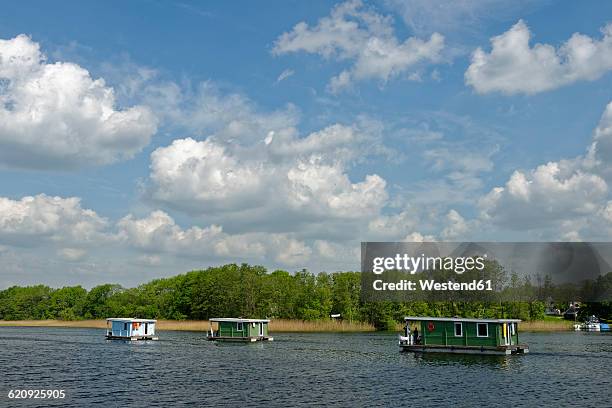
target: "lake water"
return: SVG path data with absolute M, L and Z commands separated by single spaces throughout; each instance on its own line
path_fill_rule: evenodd
M 397 335 L 388 333 L 332 334 L 291 334 L 275 333 L 275 342 L 243 345 L 218 345 L 204 340 L 205 333 L 163 331 L 158 342 L 130 343 L 104 340 L 104 330 L 63 328 L 22 328 L 0 327 L 0 406 L 87 406 L 97 404 L 108 406 L 293 406 L 301 404 L 325 406 L 332 405 L 354 407 L 378 405 L 423 407 L 434 406 L 585 406 L 612 406 L 612 335 L 603 333 L 565 333 L 543 334 L 521 333 L 521 341 L 530 344 L 531 353 L 523 356 L 494 357 L 490 356 L 418 355 L 399 352 L 396 342 Z M 8 400 L 9 389 L 63 389 L 67 394 L 65 400 Z

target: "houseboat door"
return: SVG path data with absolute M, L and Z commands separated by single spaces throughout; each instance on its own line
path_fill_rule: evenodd
M 502 328 L 502 332 L 505 346 L 506 345 L 510 345 L 511 343 L 511 331 L 510 324 L 504 323 L 503 322 Z
M 259 336 L 262 337 L 263 337 L 264 334 L 263 323 L 260 322 L 259 325 Z

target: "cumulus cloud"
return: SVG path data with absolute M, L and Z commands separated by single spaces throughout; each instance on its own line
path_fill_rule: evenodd
M 367 148 L 374 153 L 384 153 L 385 149 L 380 144 L 380 129 L 376 129 L 375 125 L 368 128 L 363 126 L 349 126 L 338 124 L 333 124 L 300 139 L 295 130 L 282 132 L 270 132 L 264 141 L 268 148 L 271 155 L 278 157 L 291 157 L 308 155 L 315 153 L 346 162 L 351 160 L 358 159 Z
M 44 242 L 59 243 L 71 243 L 79 245 L 100 241 L 109 238 L 104 234 L 108 224 L 107 220 L 99 216 L 93 210 L 81 208 L 80 198 L 73 197 L 67 198 L 49 196 L 41 194 L 36 196 L 27 196 L 17 200 L 4 197 L 0 197 L 0 242 L 23 246 L 31 246 L 38 245 Z
M 610 136 L 611 104 L 609 104 L 593 134 L 593 141 L 584 156 L 547 163 L 530 170 L 515 170 L 505 185 L 493 188 L 490 192 L 481 198 L 479 203 L 484 220 L 510 229 L 531 230 L 542 228 L 556 229 L 566 238 L 576 239 L 580 237 L 579 230 L 592 228 L 589 232 L 592 236 L 600 234 L 603 226 L 608 224 L 609 210 L 609 181 L 610 157 L 606 145 Z
M 335 6 L 329 16 L 321 18 L 316 25 L 310 26 L 304 22 L 297 23 L 291 31 L 284 33 L 276 39 L 272 52 L 276 55 L 298 52 L 317 54 L 327 59 L 345 60 L 353 62 L 351 66 L 330 80 L 329 91 L 338 92 L 349 86 L 355 81 L 370 79 L 377 79 L 385 82 L 406 72 L 410 66 L 426 61 L 435 62 L 440 61 L 440 54 L 444 46 L 444 36 L 434 32 L 428 40 L 411 37 L 403 41 L 396 37 L 393 28 L 393 19 L 389 16 L 384 16 L 365 6 L 358 0 L 353 0 Z
M 238 133 L 231 142 L 216 133 L 202 140 L 191 138 L 177 139 L 167 146 L 160 147 L 151 154 L 150 175 L 147 193 L 152 200 L 169 208 L 176 209 L 195 215 L 232 223 L 240 219 L 267 231 L 296 230 L 304 224 L 319 224 L 333 220 L 357 220 L 376 216 L 388 199 L 385 180 L 375 174 L 366 175 L 361 181 L 352 181 L 347 172 L 352 165 L 376 154 L 385 155 L 390 152 L 382 143 L 382 132 L 380 123 L 360 117 L 354 125 L 334 124 L 304 136 L 300 135 L 296 127 L 292 126 L 270 131 L 258 139 Z M 263 122 L 267 122 L 266 115 L 253 112 Z M 249 115 L 244 115 L 243 120 L 250 122 Z
M 101 165 L 131 158 L 149 143 L 151 136 L 156 132 L 156 119 L 148 108 L 140 105 L 121 110 L 116 108 L 113 89 L 107 86 L 103 79 L 93 79 L 88 71 L 78 65 L 67 62 L 48 63 L 38 44 L 23 34 L 9 40 L 0 40 L 0 164 L 24 168 L 51 169 L 63 169 L 91 165 Z
M 602 39 L 595 39 L 577 32 L 558 48 L 551 45 L 538 43 L 530 47 L 531 32 L 524 21 L 520 20 L 506 32 L 491 39 L 491 50 L 489 54 L 480 47 L 473 52 L 471 63 L 465 74 L 465 82 L 479 93 L 501 92 L 507 94 L 534 94 L 558 88 L 581 80 L 594 81 L 612 69 L 612 23 L 602 28 Z
M 143 218 L 136 218 L 132 215 L 125 216 L 117 223 L 118 233 L 121 241 L 135 248 L 152 253 L 163 253 L 194 257 L 199 259 L 218 260 L 234 260 L 239 259 L 261 261 L 265 260 L 286 265 L 296 265 L 308 261 L 312 251 L 309 246 L 287 234 L 264 234 L 258 233 L 236 234 L 229 234 L 224 232 L 221 226 L 213 225 L 203 228 L 195 226 L 185 229 L 176 224 L 173 218 L 163 211 L 156 210 Z M 149 254 L 145 259 L 160 262 Z
M 595 168 L 603 174 L 604 174 L 609 181 L 612 174 L 612 102 L 607 105 L 607 106 L 593 135 L 593 141 L 588 149 L 587 160 L 589 167 Z
M 589 215 L 595 213 L 608 192 L 607 184 L 603 178 L 574 167 L 572 162 L 548 162 L 529 172 L 515 171 L 507 182 L 504 187 L 496 187 L 482 199 L 481 204 L 487 217 L 500 224 L 513 228 L 533 228 L 546 226 L 551 222 L 560 219 Z
M 469 226 L 467 222 L 456 210 L 452 209 L 446 214 L 447 225 L 442 232 L 442 238 L 446 240 L 456 240 L 462 237 L 465 237 L 469 230 Z
M 135 261 L 139 265 L 159 266 L 165 256 L 188 257 L 196 262 L 234 262 L 238 259 L 250 262 L 265 263 L 269 265 L 305 266 L 313 253 L 312 245 L 299 239 L 292 233 L 266 233 L 262 232 L 240 233 L 226 233 L 221 226 L 214 224 L 204 227 L 194 225 L 183 228 L 166 212 L 158 210 L 140 218 L 130 214 L 112 223 L 96 214 L 93 210 L 82 208 L 79 198 L 52 197 L 41 194 L 33 197 L 29 196 L 16 200 L 0 197 L 0 253 L 11 249 L 18 251 L 34 247 L 39 251 L 50 250 L 51 262 L 62 261 L 78 264 L 91 256 L 99 258 L 99 251 L 103 250 L 105 254 L 123 251 L 123 256 L 131 256 L 129 250 L 136 252 Z
M 205 224 L 218 224 L 231 233 L 295 233 L 299 239 L 305 239 L 311 244 L 313 239 L 354 237 L 357 230 L 365 230 L 369 219 L 376 216 L 387 201 L 386 181 L 376 174 L 369 174 L 356 179 L 349 174 L 354 165 L 368 161 L 374 156 L 391 157 L 392 150 L 383 144 L 383 124 L 363 115 L 357 116 L 352 124 L 333 123 L 306 134 L 298 131 L 300 112 L 290 104 L 281 110 L 263 111 L 245 95 L 227 93 L 208 81 L 195 87 L 146 80 L 141 86 L 144 100 L 164 121 L 190 135 L 157 148 L 151 155 L 149 176 L 144 185 L 144 197 L 153 206 L 170 212 L 179 211 Z
M 369 239 L 382 240 L 397 240 L 413 232 L 418 223 L 419 219 L 415 211 L 407 209 L 395 214 L 378 216 L 370 221 L 368 225 L 368 231 L 371 238 Z
M 187 138 L 174 140 L 170 146 L 157 148 L 151 155 L 151 179 L 154 184 L 152 196 L 155 200 L 175 204 L 180 209 L 195 206 L 208 211 L 239 209 L 245 206 L 253 206 L 265 199 L 265 189 L 272 180 L 273 167 L 267 168 L 260 162 L 242 162 L 239 157 L 232 155 L 224 146 L 209 139 L 202 141 Z
M 308 160 L 299 162 L 286 173 L 287 182 L 286 186 L 288 203 L 290 207 L 300 212 L 312 212 L 319 216 L 333 215 L 342 218 L 359 218 L 377 213 L 387 200 L 386 181 L 377 175 L 367 175 L 364 181 L 353 184 L 339 165 L 330 165 L 322 163 L 315 155 Z
M 264 151 L 259 155 L 241 151 L 233 151 L 210 139 L 198 141 L 189 138 L 176 140 L 169 146 L 156 149 L 151 156 L 151 195 L 154 200 L 191 213 L 234 213 L 243 210 L 264 209 L 266 218 L 273 219 L 287 213 L 304 218 L 316 216 L 324 218 L 359 218 L 377 213 L 387 199 L 386 182 L 378 175 L 368 175 L 362 182 L 352 183 L 340 162 L 331 162 L 318 154 L 297 155 L 281 161 L 270 160 L 269 151 Z M 303 144 L 295 141 L 286 145 L 289 150 L 294 149 L 312 152 L 315 148 L 307 141 Z

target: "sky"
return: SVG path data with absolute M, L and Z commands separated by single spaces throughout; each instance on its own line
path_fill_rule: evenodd
M 33 284 L 94 286 L 105 282 L 134 286 L 152 279 L 221 264 L 249 262 L 272 269 L 323 271 L 359 270 L 361 241 L 608 241 L 612 232 L 612 4 L 608 2 L 516 1 L 357 1 L 179 2 L 153 1 L 63 2 L 56 4 L 26 0 L 5 5 L 0 16 L 0 288 Z

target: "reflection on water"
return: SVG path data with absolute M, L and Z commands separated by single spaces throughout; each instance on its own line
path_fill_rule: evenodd
M 254 406 L 336 405 L 350 407 L 375 405 L 410 406 L 567 406 L 578 402 L 582 406 L 601 406 L 602 395 L 584 390 L 611 390 L 612 338 L 609 334 L 580 333 L 522 334 L 521 340 L 530 344 L 529 355 L 503 356 L 416 354 L 398 351 L 396 334 L 384 333 L 340 334 L 275 334 L 274 342 L 249 344 L 219 344 L 206 341 L 204 332 L 160 332 L 160 341 L 128 343 L 104 340 L 104 330 L 64 328 L 0 328 L 0 406 L 84 406 L 95 404 L 110 406 L 167 406 L 179 404 L 229 406 L 243 405 Z M 6 397 L 9 389 L 64 389 L 68 399 L 61 401 L 8 401 Z
M 490 355 L 451 354 L 439 353 L 418 353 L 414 355 L 415 360 L 420 363 L 426 365 L 451 365 L 474 366 L 479 366 L 496 368 L 501 369 L 508 369 L 513 364 L 519 363 L 519 359 L 525 355 L 508 356 Z

